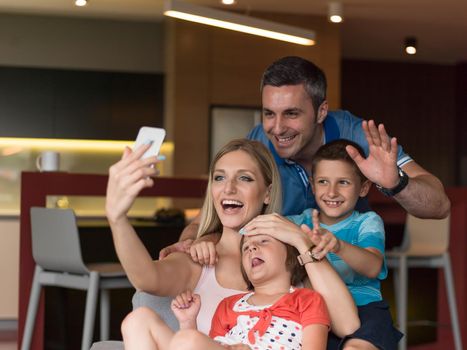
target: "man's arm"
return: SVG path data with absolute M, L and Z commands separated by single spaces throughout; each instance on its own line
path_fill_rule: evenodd
M 415 216 L 422 218 L 428 218 L 441 219 L 448 216 L 450 209 L 450 201 L 445 192 L 444 187 L 439 179 L 421 167 L 416 162 L 412 161 L 402 167 L 409 177 L 408 186 L 394 197 L 406 211 Z
M 183 241 L 189 239 L 193 240 L 196 239 L 200 222 L 201 214 L 202 213 L 198 213 L 194 219 L 185 227 L 180 236 L 179 241 Z
M 200 212 L 190 224 L 185 227 L 180 236 L 179 241 L 163 249 L 159 253 L 159 259 L 163 259 L 173 252 L 183 252 L 191 255 L 193 261 L 203 265 L 208 265 L 212 266 L 216 264 L 217 260 L 217 255 L 215 247 L 220 238 L 220 234 L 213 233 L 211 234 L 206 234 L 197 239 L 198 230 L 201 216 Z
M 371 120 L 362 122 L 362 127 L 369 145 L 369 154 L 367 158 L 363 158 L 353 146 L 347 146 L 348 152 L 362 172 L 369 180 L 382 187 L 390 189 L 396 187 L 399 182 L 399 178 L 397 168 L 397 139 L 389 137 L 383 124 L 376 126 L 375 122 Z M 444 190 L 444 188 L 440 180 L 413 161 L 405 164 L 402 169 L 406 172 L 409 178 L 408 185 L 400 192 L 394 196 L 395 200 L 412 215 L 422 218 L 427 218 L 440 219 L 448 216 L 450 208 L 450 202 Z
M 174 252 L 183 252 L 188 253 L 190 252 L 190 248 L 193 242 L 196 238 L 199 226 L 201 214 L 199 213 L 192 221 L 192 222 L 185 227 L 182 232 L 179 238 L 179 241 L 162 249 L 159 253 L 159 260 L 160 260 L 166 257 L 170 254 Z

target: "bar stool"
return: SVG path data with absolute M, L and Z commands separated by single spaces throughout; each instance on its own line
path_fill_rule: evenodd
M 96 309 L 99 289 L 101 298 L 100 319 L 101 340 L 108 340 L 109 336 L 110 306 L 109 290 L 120 288 L 133 288 L 121 266 L 117 263 L 84 264 L 81 249 L 75 215 L 71 209 L 61 209 L 37 207 L 31 207 L 31 216 L 32 247 L 34 260 L 36 264 L 22 341 L 21 349 L 26 350 L 30 349 L 42 286 L 55 286 L 88 291 L 87 292 L 81 350 L 89 350 L 92 342 Z
M 408 268 L 413 267 L 438 268 L 443 268 L 444 272 L 447 294 L 455 347 L 456 350 L 463 350 L 462 346 L 459 322 L 457 312 L 454 283 L 450 259 L 449 246 L 450 218 L 439 220 L 420 219 L 408 214 L 406 221 L 402 246 L 386 252 L 386 263 L 389 268 L 394 268 L 394 282 L 397 310 L 398 329 L 406 335 L 407 333 L 407 312 Z M 407 347 L 407 337 L 404 335 L 399 344 L 399 350 L 405 350 Z

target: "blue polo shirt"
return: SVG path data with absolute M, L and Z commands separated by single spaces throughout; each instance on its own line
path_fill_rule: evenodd
M 316 208 L 316 204 L 308 178 L 310 174 L 307 174 L 304 168 L 297 163 L 286 159 L 280 158 L 264 131 L 260 123 L 251 130 L 247 136 L 248 139 L 260 141 L 267 146 L 273 155 L 281 175 L 283 192 L 282 215 L 291 215 L 301 213 L 307 208 Z M 363 119 L 353 116 L 349 111 L 338 110 L 329 112 L 323 124 L 325 137 L 325 144 L 337 139 L 348 139 L 360 145 L 368 157 L 369 147 L 367 142 L 361 124 Z M 398 157 L 397 164 L 401 167 L 413 159 L 405 153 L 400 145 L 398 147 Z M 356 210 L 363 212 L 370 210 L 367 198 L 361 200 L 357 203 Z

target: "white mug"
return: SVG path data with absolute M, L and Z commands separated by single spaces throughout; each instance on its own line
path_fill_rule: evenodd
M 49 172 L 58 171 L 59 169 L 60 159 L 60 155 L 58 152 L 52 151 L 44 151 L 37 157 L 36 162 L 36 166 L 39 171 L 44 172 Z

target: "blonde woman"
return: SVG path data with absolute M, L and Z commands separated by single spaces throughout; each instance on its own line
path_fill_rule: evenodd
M 230 142 L 220 150 L 214 159 L 210 168 L 208 185 L 198 237 L 214 232 L 221 232 L 221 237 L 215 246 L 218 259 L 215 267 L 203 266 L 193 261 L 189 254 L 181 253 L 174 253 L 159 261 L 154 262 L 128 220 L 127 213 L 138 194 L 143 188 L 152 186 L 156 170 L 150 166 L 158 162 L 156 157 L 139 159 L 149 146 L 143 146 L 133 152 L 127 148 L 121 160 L 110 168 L 106 202 L 106 211 L 118 256 L 130 280 L 136 289 L 160 296 L 175 296 L 190 289 L 204 300 L 197 318 L 197 327 L 202 332 L 208 335 L 213 314 L 219 302 L 224 298 L 248 290 L 242 275 L 240 267 L 241 256 L 239 248 L 241 236 L 238 231 L 257 215 L 278 212 L 280 208 L 280 180 L 274 160 L 268 150 L 259 142 L 241 139 Z M 314 289 L 322 295 L 328 307 L 334 332 L 343 336 L 352 332 L 359 327 L 359 323 L 355 306 L 345 286 L 333 269 L 326 261 L 304 265 Z M 291 223 L 285 225 L 279 234 L 280 240 L 293 246 L 302 254 L 309 250 L 313 244 L 308 235 L 297 226 Z M 126 349 L 137 348 L 139 344 L 132 342 L 136 339 L 125 335 L 132 334 L 132 330 L 142 314 L 154 314 L 150 309 L 141 308 L 134 311 L 126 318 L 122 327 Z

